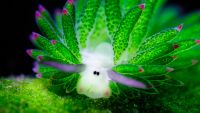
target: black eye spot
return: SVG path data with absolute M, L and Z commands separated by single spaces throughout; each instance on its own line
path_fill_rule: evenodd
M 93 73 L 94 75 L 98 73 L 96 72 L 95 70 Z
M 97 75 L 101 74 L 99 73 L 101 72 L 97 72 Z

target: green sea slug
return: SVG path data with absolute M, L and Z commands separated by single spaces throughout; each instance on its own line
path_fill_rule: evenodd
M 43 35 L 33 32 L 31 36 L 31 40 L 38 49 L 28 49 L 27 52 L 30 56 L 36 60 L 33 70 L 37 75 L 38 78 L 43 78 L 48 79 L 53 88 L 60 88 L 67 93 L 75 92 L 78 94 L 82 94 L 94 99 L 101 98 L 107 98 L 118 95 L 128 95 L 128 93 L 135 92 L 154 94 L 158 93 L 157 86 L 164 84 L 168 84 L 183 85 L 183 83 L 177 80 L 172 79 L 172 77 L 167 75 L 169 73 L 175 70 L 191 66 L 199 62 L 196 56 L 197 50 L 192 49 L 195 47 L 199 47 L 200 41 L 199 37 L 193 37 L 192 32 L 188 33 L 193 28 L 186 26 L 186 30 L 182 31 L 183 23 L 175 24 L 168 28 L 154 32 L 153 31 L 153 26 L 156 22 L 156 15 L 163 1 L 164 0 L 134 0 L 136 1 L 128 0 L 68 0 L 67 2 L 61 10 L 56 10 L 54 20 L 42 5 L 39 5 L 39 9 L 35 14 L 36 22 L 40 29 Z M 183 37 L 188 36 L 188 38 Z

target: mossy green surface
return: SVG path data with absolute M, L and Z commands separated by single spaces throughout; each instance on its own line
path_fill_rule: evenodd
M 181 80 L 186 84 L 181 87 L 167 86 L 169 85 L 163 86 L 159 89 L 160 93 L 155 95 L 142 94 L 138 95 L 133 98 L 121 97 L 112 97 L 108 99 L 99 99 L 95 100 L 81 95 L 71 94 L 65 94 L 61 96 L 53 92 L 49 91 L 46 85 L 49 82 L 39 79 L 30 79 L 28 78 L 19 80 L 15 79 L 4 78 L 0 79 L 0 113 L 45 113 L 43 112 L 52 113 L 76 113 L 74 112 L 93 113 L 121 112 L 140 113 L 198 113 L 200 109 L 199 107 L 200 105 L 200 65 L 196 65 L 187 69 L 173 72 L 170 76 L 172 76 L 179 80 Z

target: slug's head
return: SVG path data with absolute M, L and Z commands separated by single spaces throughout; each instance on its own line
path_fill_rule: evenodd
M 87 49 L 82 51 L 83 61 L 83 65 L 84 63 L 86 67 L 84 71 L 79 74 L 81 75 L 77 85 L 77 91 L 79 94 L 83 94 L 91 98 L 103 98 L 103 97 L 107 98 L 111 96 L 111 90 L 109 86 L 109 82 L 110 80 L 108 76 L 107 71 L 113 66 L 112 53 L 112 47 L 110 44 L 104 43 L 97 47 L 95 51 L 92 52 L 87 50 Z
M 100 98 L 104 97 L 106 98 L 110 97 L 111 93 L 111 91 L 109 87 L 109 79 L 107 75 L 106 70 L 96 67 L 93 67 L 87 66 L 89 67 L 86 67 L 85 71 L 81 73 L 81 78 L 80 78 L 78 83 L 77 86 L 77 91 L 79 94 L 83 94 L 91 98 Z

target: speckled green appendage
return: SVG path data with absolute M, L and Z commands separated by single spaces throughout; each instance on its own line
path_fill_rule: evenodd
M 55 23 L 51 17 L 51 16 L 47 10 L 46 9 L 42 9 L 45 11 L 40 12 L 43 17 L 41 18 L 46 19 L 46 22 L 50 24 L 49 28 L 51 25 L 52 28 L 51 28 L 53 31 L 54 32 L 60 37 L 62 37 L 61 33 L 58 29 Z M 43 29 L 45 30 L 48 29 L 48 28 Z M 38 22 L 39 22 L 39 21 L 38 20 Z M 48 26 L 47 25 L 47 27 L 48 27 Z M 50 38 L 51 38 L 51 37 L 50 36 Z M 55 39 L 55 38 L 54 37 L 54 39 Z
M 139 73 L 140 67 L 141 66 L 130 64 L 120 64 L 122 65 L 118 65 L 112 68 L 113 71 L 114 69 L 114 71 L 119 73 L 122 74 L 134 74 Z
M 106 23 L 105 12 L 105 8 L 102 6 L 100 6 L 97 13 L 96 19 L 93 30 L 92 29 L 91 34 L 88 38 L 88 48 L 93 50 L 95 49 L 97 45 L 101 44 L 103 42 L 111 42 L 108 37 L 109 37 Z
M 154 9 L 155 3 L 156 5 L 156 0 L 145 0 L 145 7 L 143 12 L 142 13 L 135 26 L 131 33 L 130 44 L 128 49 L 128 53 L 130 54 L 134 54 L 132 53 L 136 52 L 137 49 L 143 39 L 146 35 L 148 28 L 149 23 L 152 16 L 152 14 Z
M 66 48 L 66 46 L 65 46 L 60 42 L 56 42 L 56 44 L 54 44 L 54 46 L 59 53 L 63 55 L 62 56 L 65 58 L 63 60 L 67 62 L 65 63 L 76 64 L 80 64 L 80 61 L 74 56 L 70 50 L 71 49 Z
M 111 37 L 113 37 L 118 27 L 122 17 L 121 13 L 120 4 L 119 5 L 120 1 L 119 3 L 120 0 L 105 0 L 105 8 L 106 20 L 109 33 Z
M 36 17 L 36 21 L 38 25 L 38 26 L 43 33 L 50 39 L 59 39 L 60 37 L 58 34 L 58 32 L 51 24 L 46 18 L 41 15 L 41 17 Z
M 158 57 L 162 57 L 161 56 L 169 53 L 175 49 L 173 48 L 172 44 L 163 44 L 163 45 L 155 47 L 155 48 L 148 50 L 147 50 L 143 52 L 138 53 L 138 54 L 129 61 L 129 63 L 134 64 L 145 64 L 147 61 L 152 60 Z
M 168 73 L 168 67 L 164 65 L 141 65 L 121 64 L 123 65 L 118 65 L 113 68 L 114 71 L 116 72 L 124 75 L 125 73 L 125 75 L 128 74 L 134 76 L 140 76 L 142 77 L 147 76 L 151 76 L 160 75 Z
M 178 33 L 178 32 L 175 28 L 171 28 L 171 29 L 164 30 L 144 40 L 141 44 L 138 51 L 142 51 L 148 49 L 149 49 L 157 45 L 160 45 L 161 43 L 165 43 L 173 39 Z
M 54 46 L 49 40 L 42 36 L 38 34 L 38 35 L 37 39 L 32 39 L 32 42 L 36 45 L 40 46 L 38 47 L 40 48 L 47 52 L 47 53 L 51 54 L 51 56 L 57 59 L 65 59 L 61 53 L 57 50 L 56 49 Z
M 142 11 L 138 6 L 136 6 L 127 13 L 121 22 L 117 31 L 113 39 L 113 43 L 114 57 L 114 63 L 116 64 L 120 57 L 126 49 L 128 46 L 129 40 L 129 36 L 131 32 Z
M 80 43 L 82 48 L 85 48 L 86 47 L 87 39 L 88 35 L 89 35 L 91 30 L 92 30 L 94 22 L 95 22 L 97 12 L 101 3 L 101 0 L 88 0 L 85 7 L 85 8 L 83 12 L 85 13 L 82 13 L 78 28 L 78 34 Z
M 65 6 L 63 7 L 67 9 L 68 13 L 70 16 L 72 20 L 72 22 L 74 25 L 76 21 L 75 14 L 75 8 L 74 3 L 72 3 L 66 2 Z
M 64 40 L 63 40 L 65 45 L 73 54 L 80 62 L 81 60 L 81 56 L 79 50 L 80 52 L 79 48 L 79 45 L 76 37 L 75 30 L 75 24 L 72 23 L 74 23 L 71 16 L 68 14 L 64 14 L 62 17 L 62 26 L 64 34 Z

